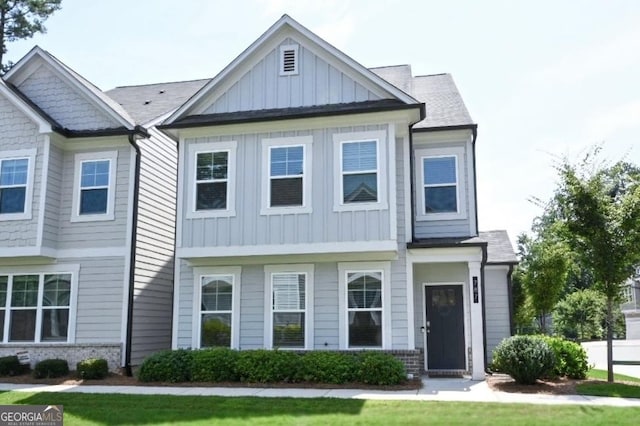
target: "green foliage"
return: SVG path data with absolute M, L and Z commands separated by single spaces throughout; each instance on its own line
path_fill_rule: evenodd
M 600 339 L 605 335 L 602 327 L 605 317 L 606 305 L 606 301 L 603 295 L 594 290 L 587 289 L 573 292 L 565 297 L 562 301 L 558 303 L 554 311 L 553 316 L 554 326 L 555 332 L 567 338 L 576 339 L 582 341 L 594 339 Z
M 105 359 L 97 358 L 90 358 L 81 361 L 77 363 L 76 367 L 76 371 L 79 378 L 84 379 L 104 379 L 109 374 L 108 364 Z
M 231 340 L 231 326 L 218 319 L 211 319 L 204 322 L 202 326 L 202 345 L 208 347 L 229 347 Z
M 574 379 L 585 379 L 589 369 L 587 353 L 580 344 L 557 337 L 543 336 L 544 340 L 554 352 L 555 360 L 555 365 L 553 369 L 553 375 L 561 377 L 565 376 Z
M 62 359 L 48 359 L 41 361 L 36 364 L 33 373 L 33 377 L 37 379 L 44 378 L 54 378 L 61 377 L 65 376 L 69 374 L 69 369 L 67 360 Z
M 193 351 L 192 380 L 198 382 L 213 382 L 238 381 L 239 377 L 236 371 L 239 352 L 226 348 L 215 348 L 213 349 L 205 349 Z
M 140 367 L 138 374 L 138 379 L 143 382 L 186 382 L 191 380 L 193 360 L 193 351 L 181 349 L 171 351 L 169 350 L 159 352 L 152 355 L 145 359 Z
M 241 381 L 255 383 L 282 382 L 295 382 L 300 381 L 301 354 L 289 351 L 269 350 L 251 350 L 249 351 L 240 351 L 237 363 L 237 372 Z
M 51 14 L 60 9 L 61 0 L 15 0 L 13 1 L 0 1 L 0 20 L 3 24 L 0 39 L 1 48 L 0 53 L 0 66 L 2 63 L 3 56 L 7 51 L 6 43 L 22 39 L 30 38 L 37 33 L 45 33 L 46 29 L 43 23 Z M 5 66 L 2 71 L 6 71 Z
M 360 361 L 358 367 L 357 381 L 362 383 L 378 385 L 393 385 L 401 383 L 406 380 L 406 371 L 403 363 L 391 355 L 377 352 L 363 352 L 360 356 Z
M 22 374 L 29 370 L 29 366 L 20 364 L 17 356 L 6 356 L 4 357 L 0 357 L 0 377 L 13 376 Z
M 302 358 L 301 371 L 301 379 L 308 382 L 337 384 L 341 384 L 356 381 L 358 369 L 358 358 L 355 354 L 324 351 L 314 351 L 305 353 Z
M 513 336 L 504 340 L 494 349 L 493 356 L 493 367 L 498 371 L 503 372 L 509 375 L 519 384 L 535 384 L 536 380 L 547 376 L 553 371 L 555 360 L 553 351 L 545 341 L 539 336 L 530 336 Z

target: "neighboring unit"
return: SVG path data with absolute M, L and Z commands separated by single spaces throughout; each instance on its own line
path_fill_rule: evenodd
M 505 231 L 479 232 L 477 228 L 475 151 L 476 129 L 449 74 L 413 77 L 409 65 L 367 69 L 285 15 L 236 59 L 157 127 L 178 140 L 179 156 L 173 339 L 173 348 L 228 347 L 239 349 L 346 350 L 384 350 L 404 360 L 410 373 L 467 374 L 481 380 L 493 347 L 511 333 L 510 276 L 516 258 Z
M 628 279 L 623 288 L 623 302 L 620 307 L 625 317 L 626 327 L 626 340 L 640 340 L 640 267 L 636 267 L 634 275 Z
M 66 358 L 73 370 L 77 361 L 91 357 L 107 358 L 111 371 L 136 364 L 149 353 L 169 347 L 171 328 L 177 148 L 175 142 L 152 127 L 164 112 L 174 109 L 200 86 L 173 99 L 175 105 L 165 105 L 144 117 L 132 117 L 116 102 L 44 50 L 35 47 L 0 80 L 0 356 L 28 351 L 32 363 L 48 358 Z

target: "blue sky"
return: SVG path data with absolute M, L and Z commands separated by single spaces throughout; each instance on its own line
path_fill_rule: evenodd
M 7 59 L 17 61 L 37 43 L 105 91 L 116 86 L 213 77 L 285 13 L 367 67 L 411 63 L 414 75 L 451 72 L 479 129 L 477 152 L 479 223 L 482 230 L 507 229 L 513 241 L 519 232 L 527 231 L 540 209 L 528 201 L 532 196 L 548 200 L 555 186 L 554 162 L 563 155 L 576 160 L 593 144 L 602 144 L 604 157 L 613 161 L 623 158 L 640 165 L 640 0 L 485 1 L 441 0 L 325 0 L 319 3 L 300 0 L 134 0 L 63 0 L 61 9 L 47 21 L 48 34 L 9 44 Z

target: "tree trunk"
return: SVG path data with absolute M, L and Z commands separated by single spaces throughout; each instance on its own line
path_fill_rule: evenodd
M 606 324 L 607 344 L 607 370 L 608 372 L 607 379 L 609 383 L 614 383 L 613 362 L 613 302 L 614 302 L 612 297 L 608 296 L 607 299 Z

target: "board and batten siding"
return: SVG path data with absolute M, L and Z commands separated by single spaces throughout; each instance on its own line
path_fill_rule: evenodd
M 45 112 L 64 127 L 73 130 L 82 130 L 114 128 L 122 126 L 80 94 L 78 89 L 72 87 L 70 83 L 63 81 L 57 73 L 48 67 L 41 66 L 17 86 L 20 91 Z
M 78 283 L 78 290 L 76 324 L 76 343 L 113 343 L 122 342 L 122 308 L 124 293 L 123 285 L 124 281 L 125 259 L 124 257 L 86 258 L 77 258 L 59 259 L 59 263 L 80 264 L 80 269 Z
M 123 137 L 123 143 L 115 147 L 78 151 L 65 151 L 63 161 L 62 187 L 61 204 L 59 219 L 58 249 L 74 249 L 116 247 L 125 247 L 127 235 L 130 167 L 135 167 L 131 162 L 131 147 Z M 118 155 L 117 160 L 115 201 L 114 208 L 115 216 L 114 220 L 106 220 L 83 222 L 71 222 L 72 210 L 74 167 L 74 158 L 76 153 L 99 152 L 106 152 L 109 151 L 117 151 Z M 123 252 L 123 256 L 127 254 Z
M 494 348 L 504 339 L 511 335 L 510 326 L 509 299 L 508 286 L 507 279 L 508 267 L 504 266 L 491 266 L 487 265 L 485 269 L 484 279 L 485 303 L 486 345 L 487 361 L 491 362 Z
M 417 239 L 468 236 L 474 235 L 475 231 L 473 224 L 475 220 L 474 179 L 472 173 L 473 154 L 470 148 L 470 131 L 454 131 L 450 132 L 443 131 L 431 133 L 414 133 L 413 145 L 416 171 L 415 176 L 414 195 L 416 214 L 418 214 L 418 197 L 423 197 L 422 182 L 417 181 L 420 177 L 419 171 L 422 166 L 421 160 L 416 152 L 422 149 L 438 149 L 446 152 L 449 149 L 463 149 L 464 155 L 457 160 L 462 163 L 458 167 L 462 174 L 458 176 L 458 182 L 464 186 L 459 203 L 464 205 L 465 215 L 459 219 L 422 220 L 414 218 L 415 230 L 415 235 Z
M 175 222 L 176 207 L 177 151 L 175 142 L 151 129 L 151 138 L 137 141 L 142 153 L 139 195 L 134 290 L 134 303 L 132 331 L 132 364 L 137 365 L 149 354 L 171 347 L 171 325 L 173 294 Z
M 360 102 L 372 100 L 379 100 L 380 96 L 374 93 L 363 85 L 295 40 L 288 38 L 270 51 L 235 83 L 216 99 L 213 103 L 197 113 L 208 114 L 281 108 L 290 108 L 319 105 Z M 280 76 L 279 67 L 280 46 L 298 45 L 299 74 Z
M 44 142 L 45 136 L 40 134 L 37 125 L 5 98 L 0 95 L 0 158 L 2 158 L 2 153 L 7 151 L 36 150 L 35 164 L 29 164 L 33 169 L 33 182 L 31 182 L 31 190 L 33 195 L 31 207 L 31 219 L 3 221 L 0 217 L 0 247 L 20 247 L 35 246 L 37 242 L 38 222 L 42 169 L 44 158 Z
M 334 144 L 332 138 L 334 134 L 388 129 L 386 125 L 366 126 L 252 134 L 246 134 L 187 139 L 187 145 L 232 141 L 237 141 L 235 216 L 221 217 L 187 218 L 188 211 L 194 207 L 183 202 L 183 221 L 182 236 L 179 247 L 209 247 L 324 243 L 331 242 L 379 241 L 391 239 L 389 209 L 374 210 L 334 211 L 334 179 L 340 179 L 336 175 L 334 161 Z M 279 214 L 261 215 L 261 191 L 263 175 L 262 140 L 269 138 L 304 136 L 312 135 L 312 166 L 311 213 Z M 182 189 L 184 194 L 194 190 L 194 184 L 188 169 L 184 176 Z M 390 182 L 381 182 L 388 194 Z M 194 159 L 187 159 L 187 164 L 193 164 Z

